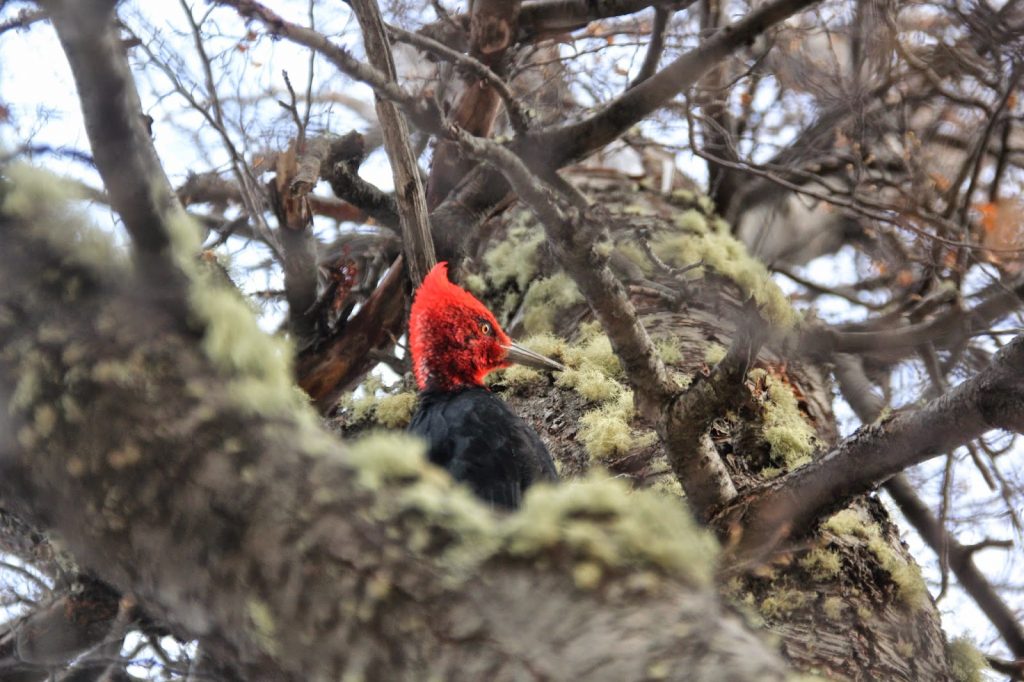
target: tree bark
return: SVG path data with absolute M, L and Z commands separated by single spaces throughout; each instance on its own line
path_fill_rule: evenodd
M 249 368 L 238 356 L 261 342 L 244 309 L 218 299 L 221 315 L 185 326 L 135 283 L 134 276 L 90 231 L 59 210 L 52 191 L 19 177 L 19 186 L 3 200 L 10 213 L 0 218 L 0 397 L 0 482 L 0 502 L 40 526 L 58 531 L 81 562 L 185 638 L 201 637 L 212 656 L 233 662 L 245 679 L 524 679 L 783 680 L 786 671 L 776 655 L 719 602 L 709 585 L 708 544 L 676 505 L 642 494 L 621 505 L 603 484 L 553 490 L 537 497 L 517 516 L 499 520 L 412 455 L 409 443 L 384 442 L 348 450 L 317 428 L 310 413 L 274 391 L 266 368 Z M 603 548 L 574 540 L 582 531 L 614 543 Z M 193 307 L 212 304 L 199 284 L 192 294 Z

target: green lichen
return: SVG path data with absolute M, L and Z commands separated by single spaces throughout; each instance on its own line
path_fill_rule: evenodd
M 616 250 L 629 261 L 638 267 L 644 273 L 650 275 L 653 271 L 653 265 L 651 261 L 641 248 L 636 242 L 629 240 L 624 240 L 616 243 Z
M 665 337 L 655 340 L 655 346 L 664 364 L 675 364 L 681 362 L 683 358 L 681 345 L 676 337 Z
M 536 273 L 539 247 L 545 242 L 545 233 L 538 224 L 521 224 L 510 226 L 507 237 L 490 249 L 484 257 L 487 277 L 496 288 L 501 288 L 514 281 L 522 292 Z M 524 213 L 524 218 L 528 220 L 528 216 Z
M 378 423 L 389 429 L 401 428 L 407 426 L 411 420 L 416 405 L 417 397 L 415 393 L 409 392 L 402 392 L 398 394 L 382 396 L 376 406 L 375 416 Z
M 653 432 L 641 433 L 634 431 L 629 424 L 634 415 L 633 396 L 631 391 L 623 390 L 615 401 L 589 411 L 581 416 L 578 437 L 591 457 L 600 460 L 625 454 L 634 449 L 651 445 L 657 437 Z
M 380 432 L 368 435 L 354 442 L 348 449 L 346 459 L 357 469 L 357 479 L 359 483 L 371 489 L 377 489 L 384 483 L 397 480 L 416 479 L 422 477 L 427 468 L 425 443 L 420 439 L 402 432 Z
M 575 564 L 590 562 L 604 570 L 649 567 L 698 585 L 710 585 L 716 544 L 709 534 L 701 530 L 678 502 L 662 496 L 641 491 L 631 492 L 625 484 L 615 479 L 592 477 L 586 480 L 554 486 L 535 486 L 530 489 L 520 512 L 508 518 L 503 527 L 503 550 L 514 556 L 524 558 L 566 552 Z
M 824 613 L 830 620 L 837 621 L 841 620 L 843 611 L 845 607 L 843 600 L 839 597 L 835 596 L 828 596 L 824 601 L 822 607 Z
M 594 367 L 587 367 L 580 369 L 569 367 L 559 374 L 556 383 L 559 387 L 570 388 L 574 390 L 585 399 L 592 402 L 603 402 L 613 399 L 619 395 L 623 389 L 621 385 Z
M 626 453 L 633 447 L 634 442 L 628 422 L 620 416 L 617 410 L 604 407 L 585 413 L 580 420 L 580 426 L 579 437 L 589 455 L 593 458 L 600 459 L 606 459 Z
M 609 338 L 602 333 L 589 336 L 580 345 L 567 348 L 562 354 L 568 366 L 581 368 L 589 366 L 596 368 L 609 377 L 620 379 L 624 377 L 624 372 L 620 360 L 614 352 Z
M 711 341 L 705 349 L 704 358 L 705 363 L 710 366 L 713 366 L 719 363 L 727 355 L 727 349 L 722 345 Z
M 604 574 L 603 570 L 600 565 L 591 561 L 581 561 L 574 566 L 573 571 L 573 576 L 574 582 L 578 588 L 585 590 L 592 590 L 599 586 Z
M 699 234 L 704 234 L 709 230 L 706 216 L 702 213 L 693 209 L 674 214 L 673 220 L 674 224 L 683 231 Z
M 202 347 L 206 355 L 228 379 L 228 393 L 239 408 L 258 413 L 304 415 L 311 422 L 313 417 L 308 405 L 296 390 L 291 369 L 292 349 L 284 340 L 267 335 L 259 329 L 255 316 L 243 300 L 234 292 L 219 286 L 205 285 L 196 282 L 191 285 L 190 298 L 193 309 L 205 323 Z
M 270 608 L 264 601 L 254 598 L 248 601 L 247 606 L 248 615 L 253 627 L 255 638 L 261 649 L 266 653 L 275 656 L 279 653 L 279 644 L 277 640 L 277 634 L 276 621 Z
M 823 523 L 823 528 L 837 535 L 848 538 L 853 537 L 863 540 L 866 547 L 875 557 L 881 568 L 887 572 L 896 588 L 898 596 L 911 609 L 916 610 L 926 606 L 929 594 L 919 568 L 896 553 L 882 535 L 881 529 L 876 522 L 867 520 L 860 509 L 848 508 L 837 513 Z
M 57 423 L 58 417 L 56 410 L 50 405 L 43 404 L 36 407 L 34 413 L 34 420 L 33 425 L 36 435 L 41 438 L 45 438 L 51 435 Z
M 762 369 L 755 369 L 748 374 L 753 381 L 764 385 L 766 391 L 762 397 L 762 435 L 769 446 L 773 460 L 784 465 L 787 470 L 795 469 L 811 461 L 811 457 L 817 446 L 816 435 L 807 418 L 801 410 L 791 388 L 784 382 Z
M 754 299 L 766 320 L 779 331 L 789 330 L 798 323 L 799 318 L 786 297 L 772 279 L 764 264 L 750 256 L 741 242 L 731 236 L 707 230 L 706 222 L 703 231 L 696 233 L 689 231 L 660 234 L 652 241 L 654 253 L 671 265 L 682 267 L 701 261 L 716 272 L 732 281 L 748 296 Z M 691 219 L 683 230 L 689 230 L 697 225 Z M 693 276 L 698 277 L 700 271 L 695 269 Z
M 486 377 L 485 381 L 488 385 L 495 384 L 502 384 L 508 388 L 515 389 L 545 382 L 545 376 L 537 370 L 520 365 L 513 365 L 497 372 L 493 372 Z
M 797 610 L 805 607 L 812 600 L 812 596 L 806 592 L 784 586 L 774 586 L 770 594 L 762 600 L 759 607 L 762 614 L 767 618 L 779 618 L 787 616 Z
M 958 682 L 982 682 L 983 678 L 982 671 L 990 667 L 985 657 L 968 637 L 962 636 L 953 639 L 948 645 L 948 651 L 951 676 Z
M 527 333 L 531 335 L 554 331 L 557 313 L 562 310 L 582 301 L 583 297 L 573 281 L 565 273 L 558 273 L 549 277 L 536 280 L 530 286 L 523 300 L 524 313 L 523 318 L 523 326 Z
M 479 297 L 484 295 L 488 289 L 486 281 L 484 277 L 475 273 L 469 273 L 464 276 L 462 282 L 466 289 Z
M 541 333 L 529 337 L 522 341 L 521 345 L 540 354 L 556 360 L 564 360 L 564 356 L 567 346 L 565 340 L 550 333 Z
M 21 163 L 14 163 L 4 167 L 3 171 L 13 188 L 3 195 L 0 212 L 24 220 L 27 229 L 63 254 L 66 262 L 86 267 L 95 276 L 117 276 L 120 268 L 127 265 L 125 254 L 117 250 L 108 236 L 85 221 L 73 205 L 75 201 L 83 198 L 81 191 L 73 185 L 46 171 Z
M 815 579 L 821 581 L 833 580 L 839 574 L 841 567 L 841 559 L 838 553 L 832 550 L 817 548 L 811 550 L 799 560 L 799 565 Z

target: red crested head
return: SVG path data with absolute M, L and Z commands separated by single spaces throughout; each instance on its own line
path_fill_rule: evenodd
M 483 379 L 490 371 L 508 366 L 510 362 L 508 355 L 511 342 L 491 312 L 475 296 L 448 281 L 447 263 L 441 262 L 433 267 L 416 292 L 411 309 L 409 325 L 410 348 L 415 376 L 420 389 L 454 390 L 463 387 L 483 385 Z

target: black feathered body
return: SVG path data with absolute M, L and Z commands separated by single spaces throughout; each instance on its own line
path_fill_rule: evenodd
M 408 430 L 428 442 L 428 456 L 431 462 L 448 470 L 455 480 L 468 484 L 477 496 L 494 506 L 513 509 L 520 505 L 525 490 L 536 481 L 556 481 L 558 477 L 552 458 L 537 434 L 497 396 L 484 387 L 468 387 L 451 391 L 425 390 L 420 393 L 418 405 Z

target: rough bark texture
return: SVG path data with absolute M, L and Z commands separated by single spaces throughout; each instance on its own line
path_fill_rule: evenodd
M 782 680 L 785 672 L 778 659 L 709 591 L 706 543 L 678 510 L 655 497 L 636 497 L 625 506 L 584 486 L 538 496 L 518 517 L 498 520 L 408 453 L 409 444 L 390 442 L 348 451 L 321 432 L 288 395 L 281 395 L 261 353 L 276 350 L 259 340 L 244 305 L 204 289 L 192 292 L 197 317 L 188 323 L 167 314 L 147 294 L 138 295 L 132 274 L 86 228 L 76 233 L 70 217 L 34 210 L 53 206 L 53 192 L 37 189 L 8 202 L 28 219 L 0 218 L 0 328 L 3 437 L 0 441 L 0 502 L 42 526 L 58 530 L 81 561 L 185 637 L 201 637 L 212 655 L 234 662 L 245 679 L 577 679 Z M 577 539 L 589 528 L 626 544 L 604 550 Z M 550 534 L 538 539 L 516 518 L 551 522 Z M 696 560 L 685 559 L 685 537 Z
M 782 651 L 795 668 L 826 673 L 836 680 L 949 680 L 945 641 L 937 611 L 910 555 L 883 506 L 873 496 L 856 500 L 848 510 L 859 523 L 835 526 L 844 532 L 822 529 L 751 575 L 734 579 L 725 590 L 733 600 L 758 613 L 768 629 L 780 636 Z M 710 271 L 682 283 L 686 296 L 677 301 L 666 300 L 652 282 L 678 292 L 681 283 L 653 269 L 641 274 L 626 264 L 619 273 L 628 283 L 642 276 L 647 284 L 632 287 L 634 304 L 654 340 L 673 339 L 679 355 L 666 365 L 673 377 L 691 377 L 694 382 L 710 371 L 709 346 L 728 347 L 743 316 L 747 292 L 727 276 Z M 640 487 L 661 486 L 673 479 L 662 448 L 638 437 L 634 446 L 607 459 L 590 456 L 583 442 L 581 419 L 597 405 L 573 390 L 559 387 L 548 381 L 508 386 L 500 379 L 496 385 L 518 412 L 539 431 L 557 458 L 562 475 L 582 475 L 598 463 Z M 623 251 L 642 232 L 656 243 L 659 233 L 686 233 L 675 222 L 681 213 L 695 209 L 686 199 L 664 197 L 627 179 L 603 176 L 576 179 L 594 201 L 612 212 L 613 239 Z M 721 415 L 711 430 L 712 441 L 741 494 L 766 480 L 766 468 L 780 466 L 763 434 L 766 404 L 757 382 L 749 379 L 743 390 L 751 394 L 736 413 Z M 768 343 L 752 365 L 785 382 L 814 436 L 820 453 L 837 441 L 827 368 L 791 358 L 787 350 Z M 554 315 L 554 331 L 571 337 L 590 314 L 577 302 Z M 499 244 L 529 220 L 519 207 L 492 226 L 491 244 Z M 534 274 L 524 291 L 555 272 L 554 260 L 539 247 Z M 493 309 L 507 308 L 508 291 L 520 289 L 518 282 L 487 290 Z M 489 275 L 485 251 L 474 258 L 484 275 Z M 521 316 L 513 308 L 510 317 L 522 336 Z M 822 569 L 815 561 L 826 556 L 830 567 Z

